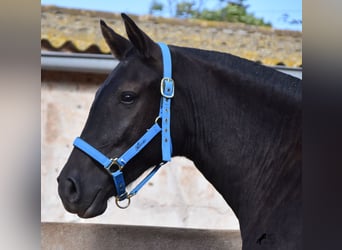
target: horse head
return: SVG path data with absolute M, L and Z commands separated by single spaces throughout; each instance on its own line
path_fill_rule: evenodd
M 120 62 L 97 91 L 84 128 L 80 136 L 85 141 L 104 154 L 110 156 L 120 156 L 146 132 L 153 123 L 158 123 L 158 116 L 161 93 L 160 92 L 160 83 L 163 76 L 163 65 L 160 47 L 141 30 L 137 26 L 127 15 L 122 15 L 129 40 L 116 33 L 101 20 L 101 27 L 102 33 L 112 53 Z M 75 146 L 58 178 L 58 191 L 64 206 L 70 212 L 75 213 L 84 218 L 93 217 L 103 213 L 106 209 L 108 198 L 118 195 L 112 178 L 103 166 Z M 129 184 L 137 178 L 151 166 L 155 165 L 162 161 L 161 156 L 161 136 L 158 135 L 122 169 L 125 183 Z

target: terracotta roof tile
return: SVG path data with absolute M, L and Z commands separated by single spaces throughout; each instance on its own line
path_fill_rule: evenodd
M 156 41 L 161 41 L 175 45 L 227 52 L 238 56 L 259 62 L 266 65 L 283 65 L 291 67 L 300 67 L 302 64 L 302 33 L 293 31 L 274 30 L 270 28 L 251 26 L 241 24 L 205 21 L 199 20 L 188 20 L 170 19 L 147 16 L 132 16 L 139 26 Z M 99 20 L 103 19 L 120 34 L 126 37 L 123 24 L 120 15 L 111 13 L 60 8 L 52 6 L 42 6 L 41 19 L 41 48 L 44 50 L 63 51 L 89 53 L 110 53 L 108 46 L 105 43 L 100 30 Z

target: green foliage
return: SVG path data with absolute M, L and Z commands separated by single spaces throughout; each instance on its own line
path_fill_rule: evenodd
M 220 0 L 220 2 L 225 2 L 225 5 L 223 7 L 216 10 L 211 10 L 205 9 L 201 10 L 198 8 L 196 9 L 196 1 L 182 1 L 177 3 L 175 16 L 181 18 L 193 18 L 200 19 L 217 21 L 234 22 L 245 23 L 250 25 L 267 26 L 271 27 L 271 23 L 267 23 L 261 18 L 256 17 L 252 14 L 247 12 L 248 5 L 243 3 L 247 0 L 227 1 Z
M 150 6 L 149 13 L 152 14 L 157 13 L 155 12 L 160 12 L 162 11 L 164 7 L 162 3 L 157 1 L 158 0 L 153 0 Z
M 176 16 L 179 17 L 187 18 L 189 17 L 193 17 L 195 16 L 197 12 L 194 10 L 195 2 L 191 2 L 185 1 L 176 4 Z
M 263 22 L 265 21 L 261 18 L 256 18 L 254 15 L 247 12 L 247 8 L 248 6 L 229 2 L 227 5 L 220 9 L 216 10 L 209 10 L 205 9 L 196 17 L 200 19 L 211 20 L 220 21 L 233 22 L 237 22 L 244 23 L 252 25 L 265 26 L 271 26 L 271 24 L 269 23 Z
M 267 26 L 271 27 L 271 23 L 268 23 L 263 20 L 263 18 L 258 18 L 254 16 L 254 14 L 246 12 L 249 5 L 245 4 L 246 0 L 218 0 L 222 7 L 215 10 L 203 9 L 201 7 L 206 0 L 185 0 L 181 1 L 173 0 L 168 0 L 168 5 L 169 11 L 171 15 L 180 18 L 191 18 L 209 20 L 215 21 L 234 22 L 245 23 L 245 24 L 261 26 Z M 164 9 L 165 6 L 158 0 L 153 0 L 150 7 L 150 14 L 154 14 L 161 13 Z

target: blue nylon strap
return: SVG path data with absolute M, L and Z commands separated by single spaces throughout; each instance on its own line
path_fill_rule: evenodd
M 116 187 L 117 195 L 118 198 L 121 199 L 125 199 L 127 195 L 124 194 L 128 194 L 126 192 L 126 187 L 124 179 L 123 174 L 120 170 L 118 170 L 113 173 L 112 174 L 113 179 L 115 187 Z
M 172 76 L 172 64 L 170 51 L 168 47 L 165 43 L 159 42 L 157 43 L 161 49 L 163 62 L 163 76 L 166 77 L 171 78 Z
M 81 150 L 85 153 L 87 154 L 98 162 L 106 168 L 109 167 L 112 162 L 110 158 L 107 157 L 99 151 L 89 144 L 82 139 L 78 137 L 74 140 L 73 145 Z
M 172 145 L 170 131 L 170 118 L 171 120 L 170 113 L 171 99 L 167 99 L 163 97 L 163 99 L 162 104 L 160 110 L 160 116 L 162 120 L 162 158 L 164 162 L 169 161 L 171 160 L 172 150 Z
M 155 137 L 161 130 L 160 126 L 156 123 L 132 146 L 120 157 L 116 160 L 118 164 L 122 167 L 130 160 L 136 155 Z M 98 162 L 106 168 L 107 168 L 111 165 L 112 161 L 112 160 L 103 154 L 95 148 L 86 142 L 82 139 L 78 137 L 74 140 L 74 141 L 73 145 L 81 150 L 85 153 L 87 154 Z
M 136 143 L 132 146 L 120 157 L 115 161 L 122 167 L 131 159 L 141 151 L 161 130 L 160 126 L 156 122 Z M 82 139 L 77 137 L 74 142 L 74 146 L 78 148 L 98 162 L 106 168 L 112 165 L 112 160 L 106 156 L 89 144 Z M 127 197 L 126 192 L 126 187 L 122 172 L 119 169 L 111 174 L 113 178 L 114 184 L 116 188 L 118 200 L 122 200 Z M 132 190 L 134 194 L 130 193 L 133 195 L 136 194 L 147 181 L 154 175 L 157 170 L 151 172 L 148 176 L 149 178 L 146 177 L 137 187 Z
M 171 106 L 171 98 L 173 98 L 174 92 L 174 82 L 172 79 L 172 64 L 170 51 L 167 45 L 163 43 L 157 43 L 160 47 L 162 52 L 163 64 L 163 78 L 161 82 L 161 93 L 162 97 L 161 102 L 159 115 L 162 120 L 162 158 L 164 162 L 170 161 L 172 154 L 172 144 L 170 132 Z
M 113 160 L 109 158 L 93 147 L 82 139 L 78 137 L 74 140 L 74 146 L 78 148 L 98 162 L 102 165 L 107 169 L 111 166 Z M 121 197 L 126 193 L 125 189 L 126 187 L 122 172 L 118 170 L 113 173 L 111 173 L 117 193 L 117 197 Z
M 139 190 L 151 179 L 154 174 L 156 174 L 156 173 L 163 164 L 164 163 L 161 163 L 154 167 L 148 175 L 133 189 L 131 191 L 129 194 L 131 196 L 132 196 L 136 195 Z
M 117 163 L 121 166 L 123 166 L 136 155 L 156 136 L 161 130 L 160 126 L 156 123 L 138 140 L 138 141 L 125 152 L 122 156 L 117 159 Z

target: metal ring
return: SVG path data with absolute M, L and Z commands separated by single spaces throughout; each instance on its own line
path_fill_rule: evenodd
M 110 169 L 113 165 L 117 166 L 120 171 L 123 169 L 123 166 L 119 166 L 121 165 L 117 162 L 118 158 L 113 158 L 115 159 L 111 158 L 111 163 L 107 168 L 107 169 L 111 174 L 112 172 L 111 173 Z
M 127 205 L 123 206 L 122 206 L 119 204 L 120 200 L 118 197 L 116 197 L 115 202 L 118 208 L 119 206 L 120 209 L 124 209 L 128 208 L 131 202 L 130 197 L 131 199 L 131 196 L 127 196 L 127 198 L 126 198 L 128 201 Z
M 161 119 L 160 115 L 159 117 L 158 115 L 155 120 L 155 124 L 157 124 L 159 119 Z

